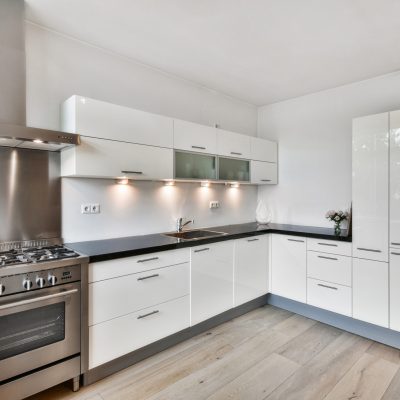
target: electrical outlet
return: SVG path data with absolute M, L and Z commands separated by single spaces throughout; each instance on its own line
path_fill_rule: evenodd
M 209 206 L 210 209 L 217 209 L 221 206 L 220 205 L 219 201 L 210 201 Z
M 81 213 L 84 214 L 90 214 L 91 212 L 91 204 L 81 204 Z
M 100 204 L 98 203 L 93 203 L 95 204 L 91 204 L 91 212 L 92 214 L 96 214 L 100 213 Z

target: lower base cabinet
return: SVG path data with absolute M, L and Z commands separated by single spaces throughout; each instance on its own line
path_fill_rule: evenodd
M 89 370 L 149 344 L 184 329 L 189 327 L 190 317 L 190 296 L 185 296 L 174 300 L 141 310 L 137 312 L 126 315 L 89 327 Z
M 233 265 L 234 245 L 234 241 L 225 241 L 191 248 L 191 326 L 199 323 L 232 308 L 233 306 Z
M 384 262 L 355 258 L 353 258 L 353 317 L 360 320 L 384 327 L 389 327 L 389 272 L 388 263 Z
M 390 252 L 390 328 L 397 331 L 400 331 L 400 249 L 394 250 L 393 248 Z

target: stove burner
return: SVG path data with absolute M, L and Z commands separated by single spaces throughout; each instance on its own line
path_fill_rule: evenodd
M 71 250 L 59 245 L 53 245 L 55 246 L 38 247 L 22 249 L 16 249 L 4 252 L 0 252 L 0 267 L 4 266 L 21 264 L 26 263 L 38 263 L 47 261 L 78 257 L 79 254 Z

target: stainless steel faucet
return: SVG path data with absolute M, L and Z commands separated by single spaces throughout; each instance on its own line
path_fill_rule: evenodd
M 190 220 L 185 221 L 187 222 L 183 222 L 184 220 L 184 218 L 181 217 L 177 219 L 176 228 L 177 232 L 181 232 L 185 226 L 191 223 L 194 223 L 194 219 Z

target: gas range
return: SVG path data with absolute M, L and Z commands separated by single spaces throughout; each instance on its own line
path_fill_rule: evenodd
M 60 260 L 70 258 L 74 258 L 79 257 L 79 254 L 61 245 L 50 245 L 52 246 L 34 247 L 17 249 L 13 249 L 5 251 L 0 252 L 0 267 L 31 263 L 38 263 L 55 260 Z

